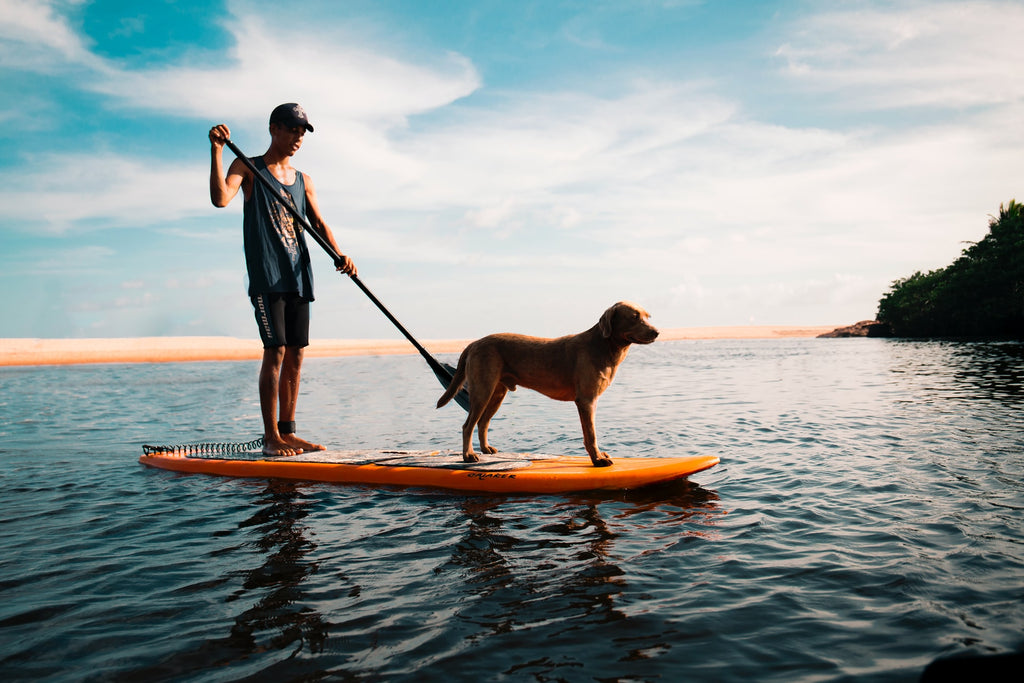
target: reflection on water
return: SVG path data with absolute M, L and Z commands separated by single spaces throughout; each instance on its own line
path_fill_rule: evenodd
M 308 557 L 318 546 L 306 537 L 308 530 L 300 523 L 308 514 L 309 504 L 299 501 L 294 482 L 270 482 L 264 494 L 265 498 L 257 503 L 266 506 L 241 524 L 239 528 L 257 527 L 261 535 L 256 545 L 267 558 L 261 566 L 243 572 L 242 588 L 231 596 L 230 601 L 244 600 L 249 593 L 264 594 L 257 602 L 238 616 L 226 644 L 246 654 L 264 649 L 290 649 L 294 655 L 304 649 L 311 653 L 321 652 L 328 628 L 319 613 L 304 604 L 303 584 L 317 572 L 318 565 Z M 259 641 L 262 633 L 268 634 L 264 643 Z
M 972 383 L 979 389 L 978 395 L 995 400 L 1011 402 L 1019 402 L 1024 392 L 1024 345 L 1017 343 L 973 343 L 953 346 L 951 355 L 958 361 L 955 371 L 958 379 Z
M 888 344 L 892 359 L 892 371 L 898 378 L 898 384 L 906 389 L 919 391 L 923 400 L 937 400 L 946 399 L 982 401 L 981 408 L 993 405 L 1017 405 L 1024 393 L 1024 344 L 1012 342 L 997 343 L 933 342 L 926 344 L 896 340 Z
M 301 521 L 309 515 L 310 504 L 302 500 L 293 482 L 269 481 L 264 491 L 253 500 L 254 512 L 236 526 L 242 531 L 253 529 L 258 533 L 253 543 L 263 563 L 251 569 L 236 569 L 214 582 L 228 584 L 241 584 L 224 600 L 228 604 L 245 604 L 245 609 L 234 617 L 228 635 L 208 639 L 194 647 L 165 657 L 158 665 L 130 671 L 124 678 L 134 680 L 155 680 L 169 677 L 192 676 L 202 672 L 244 663 L 254 655 L 271 651 L 282 651 L 288 659 L 303 653 L 313 655 L 322 652 L 330 626 L 317 611 L 309 606 L 304 585 L 317 574 L 318 566 L 311 556 L 318 546 L 307 537 L 309 530 Z M 230 554 L 235 548 L 227 547 L 221 552 Z M 215 531 L 213 535 L 230 535 Z
M 636 661 L 654 658 L 654 652 L 671 649 L 666 644 L 637 647 L 627 624 L 634 606 L 621 604 L 623 596 L 633 590 L 625 563 L 636 564 L 635 556 L 642 553 L 650 563 L 660 553 L 668 553 L 687 537 L 711 537 L 719 511 L 716 494 L 686 481 L 645 490 L 618 494 L 584 494 L 555 499 L 468 498 L 461 507 L 468 524 L 453 547 L 450 560 L 439 572 L 460 583 L 464 594 L 457 617 L 463 637 L 480 651 L 463 651 L 458 658 L 460 673 L 474 680 L 499 674 L 541 680 L 571 678 L 585 669 L 602 671 L 612 677 L 636 672 Z M 497 635 L 519 645 L 496 654 L 493 641 Z M 442 673 L 452 662 L 444 661 L 419 673 Z M 642 544 L 632 537 L 642 534 Z M 554 654 L 539 654 L 550 649 Z
M 1009 653 L 1024 645 L 1024 508 L 1024 345 L 872 340 L 663 342 L 634 350 L 598 407 L 599 440 L 614 457 L 716 453 L 723 463 L 688 482 L 630 493 L 553 496 L 480 496 L 428 491 L 226 479 L 155 471 L 137 465 L 140 444 L 155 441 L 229 441 L 253 438 L 259 426 L 255 362 L 0 369 L 0 667 L 6 680 L 480 680 L 915 680 L 928 662 L 945 655 Z M 459 412 L 435 409 L 437 382 L 417 357 L 309 360 L 300 419 L 305 430 L 335 447 L 406 448 L 458 445 Z M 583 452 L 575 410 L 523 390 L 510 397 L 492 426 L 496 441 L 513 450 Z
M 613 597 L 621 586 L 622 571 L 611 560 L 608 552 L 614 536 L 594 505 L 560 505 L 544 516 L 545 524 L 504 514 L 500 502 L 479 499 L 467 502 L 463 508 L 469 522 L 465 535 L 453 548 L 452 564 L 468 571 L 461 572 L 469 588 L 480 598 L 480 610 L 469 610 L 458 617 L 491 633 L 510 632 L 532 620 L 550 618 L 537 614 L 536 596 L 548 590 L 548 583 L 563 599 L 576 617 L 586 619 L 598 614 L 607 619 L 613 611 Z M 528 539 L 518 538 L 516 532 L 525 529 L 531 530 Z M 485 637 L 483 633 L 471 636 L 475 639 Z
M 681 481 L 634 491 L 618 493 L 618 503 L 605 503 L 614 513 L 612 520 L 613 524 L 622 525 L 630 529 L 653 530 L 668 534 L 706 538 L 713 538 L 715 525 L 723 512 L 720 508 L 718 493 L 689 481 Z M 594 495 L 584 493 L 570 496 L 573 500 L 588 501 L 597 500 Z

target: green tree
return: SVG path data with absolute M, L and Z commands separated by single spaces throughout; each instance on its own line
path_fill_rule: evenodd
M 1009 337 L 1024 339 L 1024 206 L 1011 199 L 1007 206 L 1000 205 L 999 216 L 990 218 L 989 232 L 983 239 L 964 250 L 959 258 L 947 267 L 925 273 L 917 272 L 909 277 L 895 281 L 879 302 L 877 317 L 879 321 L 887 323 L 895 336 L 932 337 Z

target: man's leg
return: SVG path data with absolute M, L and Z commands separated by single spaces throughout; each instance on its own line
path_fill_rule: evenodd
M 277 416 L 283 362 L 286 356 L 285 346 L 276 346 L 264 349 L 262 364 L 259 377 L 259 391 L 262 419 L 264 427 L 264 437 L 263 454 L 271 456 L 285 456 L 296 455 L 301 451 L 284 440 L 278 429 Z
M 294 425 L 297 401 L 301 376 L 301 366 L 303 358 L 303 347 L 287 346 L 284 350 L 283 362 L 281 368 L 279 387 L 280 423 Z M 281 434 L 281 439 L 291 447 L 305 452 L 325 450 L 324 446 L 307 441 L 290 432 Z

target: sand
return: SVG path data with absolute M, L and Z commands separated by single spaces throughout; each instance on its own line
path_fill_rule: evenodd
M 129 363 L 250 360 L 261 359 L 262 349 L 259 341 L 224 337 L 148 337 L 142 338 L 41 339 L 31 338 L 0 338 L 0 366 L 53 365 L 95 363 Z M 659 341 L 737 339 L 772 339 L 813 337 L 833 330 L 836 326 L 738 326 L 733 327 L 679 328 L 662 330 Z M 371 355 L 414 354 L 417 350 L 404 339 L 381 340 L 314 340 L 306 351 L 306 358 Z M 421 340 L 431 354 L 459 353 L 468 340 Z

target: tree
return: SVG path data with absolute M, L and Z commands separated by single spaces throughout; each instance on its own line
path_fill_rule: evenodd
M 920 337 L 1008 337 L 1024 339 L 1024 206 L 1011 199 L 1007 206 L 1000 205 L 999 217 L 990 217 L 988 234 L 980 241 L 963 250 L 962 255 L 949 266 L 923 274 L 919 272 L 895 282 L 879 302 L 877 317 L 879 321 L 888 323 L 894 335 Z

